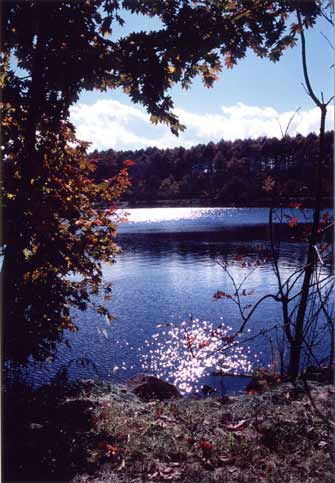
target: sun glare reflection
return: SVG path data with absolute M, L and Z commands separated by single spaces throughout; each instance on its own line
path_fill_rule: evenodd
M 250 347 L 241 344 L 242 340 L 239 336 L 234 337 L 234 330 L 222 321 L 218 326 L 208 321 L 190 318 L 190 321 L 184 321 L 179 324 L 161 324 L 157 326 L 158 330 L 150 339 L 145 341 L 144 347 L 140 354 L 141 361 L 143 370 L 153 374 L 176 385 L 183 395 L 200 389 L 200 380 L 214 372 L 225 374 L 249 374 L 252 370 L 253 366 L 259 362 L 256 354 L 252 354 Z
M 143 222 L 147 223 L 167 221 L 192 220 L 211 214 L 215 214 L 217 212 L 229 212 L 234 210 L 234 208 L 207 208 L 187 207 L 165 208 L 160 207 L 158 208 L 151 208 L 149 209 L 145 208 L 125 209 L 124 212 L 127 216 L 128 223 L 134 223 Z M 121 209 L 119 213 L 122 213 Z

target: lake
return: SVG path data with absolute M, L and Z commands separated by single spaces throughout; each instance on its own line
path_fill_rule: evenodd
M 247 326 L 244 336 L 249 342 L 238 344 L 230 351 L 222 351 L 222 336 L 227 337 L 237 329 L 241 321 L 237 306 L 227 298 L 217 300 L 212 296 L 219 290 L 229 294 L 234 292 L 231 280 L 223 268 L 224 264 L 237 285 L 247 276 L 243 301 L 244 310 L 264 294 L 276 292 L 276 280 L 267 254 L 269 250 L 268 209 L 263 208 L 152 208 L 128 210 L 128 221 L 119 227 L 118 242 L 123 250 L 115 264 L 107 264 L 103 266 L 104 281 L 113 283 L 112 299 L 103 302 L 117 318 L 110 324 L 92 310 L 75 313 L 79 333 L 65 335 L 71 344 L 71 350 L 64 344 L 60 344 L 56 360 L 31 368 L 27 377 L 36 385 L 50 380 L 61 367 L 67 366 L 71 378 L 100 378 L 120 383 L 139 372 L 149 372 L 177 384 L 185 394 L 207 383 L 221 392 L 234 392 L 244 388 L 248 379 L 233 377 L 218 377 L 210 374 L 214 371 L 223 370 L 229 372 L 247 374 L 255 367 L 268 365 L 271 361 L 268 336 L 251 340 L 261 330 L 280 324 L 281 306 L 272 300 L 266 300 L 255 313 Z M 277 233 L 282 235 L 280 267 L 284 279 L 290 276 L 305 261 L 305 244 L 294 241 L 294 230 L 287 227 L 287 218 L 279 212 L 275 220 Z M 311 215 L 311 211 L 285 210 L 289 215 L 297 217 L 299 224 Z M 326 274 L 331 269 L 326 263 L 322 269 Z

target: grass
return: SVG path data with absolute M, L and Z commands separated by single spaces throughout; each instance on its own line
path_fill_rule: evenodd
M 5 395 L 6 422 L 4 429 L 5 481 L 68 481 L 72 483 L 143 483 L 168 481 L 190 483 L 239 482 L 327 483 L 333 481 L 333 402 L 334 387 L 329 385 L 310 384 L 312 400 L 302 387 L 287 383 L 261 395 L 246 395 L 218 400 L 213 399 L 199 400 L 186 399 L 166 401 L 142 402 L 126 389 L 121 387 L 89 383 L 59 388 L 47 387 L 33 393 L 27 390 Z
M 312 400 L 320 414 L 315 411 L 308 397 L 302 390 L 297 390 L 291 385 L 285 385 L 279 390 L 256 396 L 231 397 L 229 403 L 216 400 L 184 400 L 148 403 L 120 401 L 111 401 L 95 409 L 95 430 L 106 437 L 100 447 L 92 449 L 93 458 L 100 470 L 87 481 L 145 482 L 150 481 L 219 482 L 321 482 L 333 481 L 333 464 L 331 459 L 333 430 L 331 419 L 333 387 L 313 385 Z M 85 481 L 82 474 L 74 482 Z M 115 449 L 108 452 L 110 446 Z

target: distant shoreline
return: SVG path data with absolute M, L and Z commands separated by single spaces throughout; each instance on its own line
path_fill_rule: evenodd
M 270 208 L 270 205 L 265 202 L 256 204 L 252 203 L 248 204 L 230 203 L 226 203 L 222 201 L 215 201 L 207 199 L 180 199 L 176 200 L 139 201 L 135 202 L 127 201 L 121 201 L 118 206 L 120 208 L 126 208 L 130 209 L 141 208 L 187 208 L 191 207 L 196 208 L 265 208 Z M 313 200 L 309 199 L 302 200 L 292 199 L 284 200 L 282 200 L 282 208 L 290 208 L 290 203 L 298 202 L 302 204 L 304 208 L 313 208 Z M 333 198 L 325 198 L 322 202 L 326 209 L 333 208 Z

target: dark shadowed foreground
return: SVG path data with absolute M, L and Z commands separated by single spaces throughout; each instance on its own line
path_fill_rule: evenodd
M 15 396 L 8 390 L 4 397 L 7 415 L 3 425 L 4 437 L 4 481 L 68 481 L 72 483 L 140 483 L 172 481 L 189 483 L 224 482 L 288 482 L 324 483 L 333 481 L 333 441 L 334 425 L 332 407 L 334 386 L 308 381 L 308 392 L 301 381 L 295 384 L 286 383 L 262 394 L 238 396 L 220 399 L 180 399 L 144 402 L 125 387 L 87 381 L 65 387 L 60 382 L 32 393 L 22 386 L 13 388 Z

